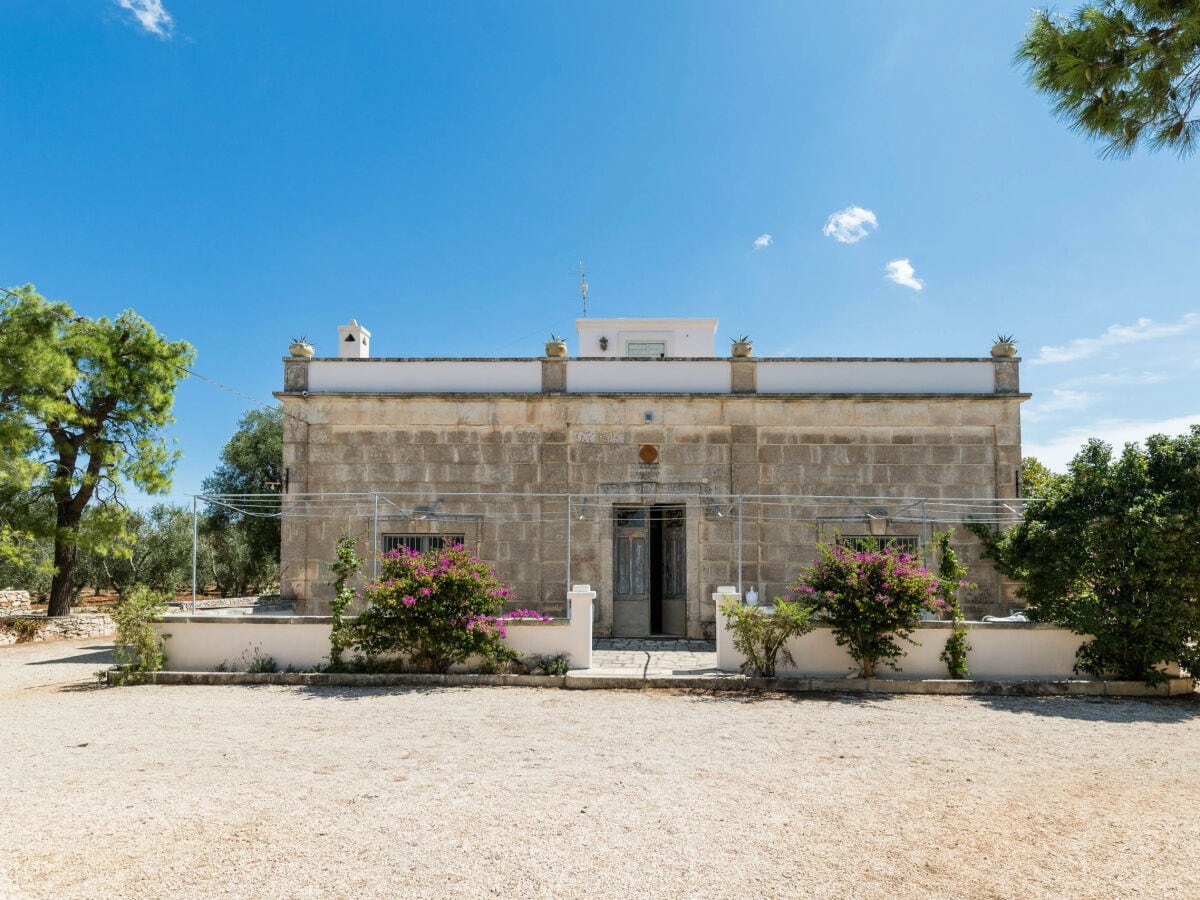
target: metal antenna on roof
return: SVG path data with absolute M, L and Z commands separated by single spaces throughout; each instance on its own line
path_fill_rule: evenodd
M 587 317 L 587 300 L 588 286 L 582 261 L 579 261 L 580 282 L 579 289 L 582 299 L 583 310 L 582 314 L 583 319 Z

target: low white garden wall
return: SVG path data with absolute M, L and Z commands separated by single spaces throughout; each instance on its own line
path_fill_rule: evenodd
M 331 617 L 184 615 L 170 614 L 154 625 L 157 634 L 165 638 L 166 670 L 171 671 L 212 671 L 220 667 L 233 671 L 244 669 L 255 656 L 270 656 L 280 668 L 306 669 L 329 663 Z M 523 656 L 568 654 L 572 669 L 590 669 L 592 646 L 592 607 L 596 594 L 584 584 L 568 593 L 569 618 L 546 621 L 512 620 L 505 623 L 505 643 Z
M 967 642 L 971 648 L 965 659 L 971 678 L 988 680 L 1005 679 L 1058 680 L 1080 677 L 1073 671 L 1076 650 L 1087 638 L 1054 625 L 1043 623 L 993 623 L 967 622 Z M 787 647 L 795 660 L 795 667 L 779 666 L 778 677 L 854 677 L 860 669 L 844 648 L 836 644 L 831 628 L 819 625 L 814 631 L 789 641 Z M 948 678 L 947 667 L 939 657 L 952 630 L 951 622 L 923 622 L 911 637 L 921 645 L 915 646 L 900 642 L 907 652 L 897 663 L 903 670 L 899 672 L 880 666 L 878 678 Z M 717 605 L 717 636 L 718 666 L 722 671 L 737 672 L 746 658 L 733 647 L 727 619 L 720 613 L 720 595 L 714 595 Z

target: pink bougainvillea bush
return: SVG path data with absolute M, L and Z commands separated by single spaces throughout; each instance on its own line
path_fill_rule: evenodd
M 871 540 L 858 547 L 846 547 L 835 543 L 818 545 L 820 557 L 789 586 L 789 599 L 795 599 L 813 607 L 817 621 L 828 623 L 832 628 L 837 644 L 844 647 L 860 666 L 862 677 L 874 677 L 880 663 L 900 672 L 896 662 L 904 653 L 897 639 L 915 643 L 910 636 L 920 620 L 922 611 L 944 612 L 947 604 L 940 594 L 938 578 L 924 567 L 919 557 L 893 546 L 880 547 Z
M 459 543 L 421 553 L 403 547 L 381 555 L 379 579 L 364 590 L 363 597 L 371 604 L 354 623 L 354 641 L 369 668 L 381 668 L 377 660 L 383 654 L 399 656 L 414 670 L 442 673 L 477 656 L 486 668 L 502 669 L 518 657 L 502 641 L 506 633 L 503 620 L 496 615 L 510 594 L 491 569 L 464 549 Z

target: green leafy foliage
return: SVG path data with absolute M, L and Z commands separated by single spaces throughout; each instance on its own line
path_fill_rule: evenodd
M 353 631 L 345 617 L 345 612 L 353 603 L 354 593 L 347 583 L 359 574 L 364 560 L 357 552 L 355 540 L 343 531 L 337 542 L 335 562 L 329 565 L 333 579 L 334 596 L 330 603 L 332 620 L 330 639 L 330 668 L 338 672 L 343 666 L 342 653 L 351 646 L 353 639 Z
M 191 581 L 192 549 L 192 511 L 179 506 L 167 504 L 157 504 L 144 511 L 113 510 L 122 518 L 118 529 L 128 543 L 111 545 L 103 550 L 92 549 L 80 555 L 78 571 L 79 584 L 116 591 L 122 598 L 137 584 L 172 597 Z
M 1076 130 L 1107 142 L 1103 152 L 1107 156 L 1126 156 L 1143 140 L 1153 149 L 1170 148 L 1182 156 L 1193 152 L 1200 137 L 1200 120 L 1193 115 L 1200 95 L 1200 4 L 1194 0 L 1102 0 L 1086 3 L 1070 18 L 1037 9 L 1015 58 L 1026 67 L 1031 85 L 1052 98 L 1056 113 Z
M 1200 636 L 1200 428 L 1200 424 L 1181 437 L 1154 435 L 1144 448 L 1130 443 L 1117 458 L 1108 444 L 1092 439 L 1071 462 L 1066 475 L 1055 478 L 1044 503 L 1028 504 L 1023 523 L 999 535 L 975 528 L 986 540 L 989 553 L 1007 576 L 1024 581 L 1020 592 L 1035 618 L 1053 622 L 1094 639 L 1079 648 L 1077 669 L 1094 675 L 1155 682 L 1163 678 L 1157 666 L 1177 662 L 1195 672 L 1200 661 L 1195 642 Z
M 201 542 L 200 576 L 206 585 L 212 586 L 223 597 L 257 596 L 278 582 L 278 556 L 264 555 L 253 546 L 251 538 L 243 529 L 206 522 L 202 525 Z
M 162 643 L 152 626 L 166 611 L 168 598 L 143 587 L 135 589 L 115 607 L 112 614 L 117 626 L 117 632 L 113 656 L 119 668 L 112 681 L 117 684 L 133 684 L 143 682 L 147 673 L 160 670 L 166 661 Z
M 372 667 L 382 654 L 398 654 L 419 671 L 443 673 L 475 656 L 481 657 L 485 665 L 494 668 L 516 661 L 518 655 L 504 644 L 505 626 L 495 617 L 508 595 L 508 589 L 495 578 L 493 571 L 459 545 L 450 545 L 421 554 L 404 548 L 381 555 L 381 577 L 363 592 L 371 606 L 356 618 L 353 639 Z
M 206 543 L 212 548 L 209 576 L 224 596 L 242 596 L 259 592 L 278 581 L 281 530 L 278 501 L 258 500 L 252 514 L 213 503 L 205 514 L 203 526 Z M 201 484 L 206 494 L 280 495 L 284 476 L 282 462 L 282 408 L 248 410 L 239 421 L 237 430 L 222 450 L 220 465 Z
M 939 558 L 937 573 L 939 595 L 952 618 L 953 628 L 939 657 L 946 665 L 949 676 L 953 679 L 965 679 L 970 673 L 966 663 L 967 653 L 972 649 L 966 639 L 965 616 L 958 598 L 959 589 L 975 587 L 966 580 L 968 569 L 960 563 L 951 543 L 953 532 L 952 528 L 949 532 L 935 532 L 933 543 Z
M 1022 490 L 1022 496 L 1029 498 L 1045 498 L 1054 492 L 1062 476 L 1052 471 L 1034 457 L 1024 457 L 1021 462 L 1020 471 Z
M 47 497 L 55 506 L 50 522 L 31 521 L 26 533 L 54 540 L 53 575 L 49 598 L 49 615 L 69 614 L 79 548 L 102 548 L 125 540 L 118 515 L 107 513 L 84 518 L 86 508 L 114 507 L 127 483 L 149 494 L 166 492 L 177 454 L 170 450 L 160 430 L 173 420 L 170 412 L 175 388 L 195 354 L 186 342 L 168 342 L 131 309 L 112 319 L 79 317 L 64 303 L 46 301 L 29 286 L 4 293 L 0 305 L 0 451 L 3 494 L 22 493 L 32 502 Z
M 27 590 L 37 602 L 44 602 L 49 595 L 54 572 L 53 561 L 53 525 L 54 507 L 48 498 L 33 498 L 22 492 L 14 492 L 6 496 L 0 495 L 0 586 Z
M 741 673 L 773 679 L 776 675 L 777 662 L 781 660 L 788 665 L 795 665 L 795 660 L 785 645 L 789 639 L 812 631 L 815 626 L 811 619 L 812 609 L 799 602 L 775 598 L 773 611 L 757 606 L 744 606 L 729 599 L 722 603 L 721 610 L 727 621 L 733 645 L 745 658 L 740 667 Z
M 874 677 L 880 663 L 900 672 L 896 661 L 905 653 L 896 640 L 902 639 L 914 644 L 909 635 L 917 628 L 923 611 L 944 612 L 946 607 L 937 578 L 922 565 L 920 559 L 894 546 L 881 547 L 871 538 L 854 548 L 824 542 L 817 545 L 821 557 L 789 587 L 789 596 L 811 604 L 819 619 L 830 624 L 837 644 L 845 647 L 853 659 L 861 665 L 861 677 Z

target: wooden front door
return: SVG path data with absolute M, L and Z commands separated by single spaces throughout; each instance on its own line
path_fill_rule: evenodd
M 613 543 L 613 636 L 686 635 L 686 511 L 684 507 L 657 505 L 641 507 L 615 507 Z

